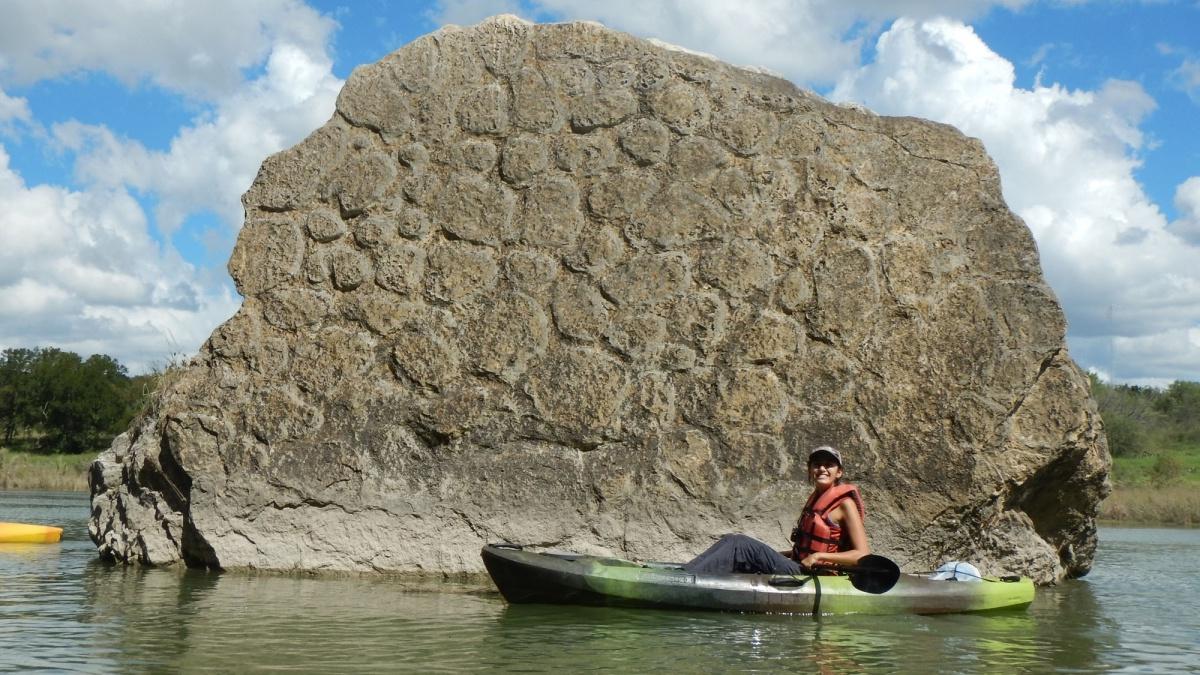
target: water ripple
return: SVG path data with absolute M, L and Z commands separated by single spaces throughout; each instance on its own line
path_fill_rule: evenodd
M 793 670 L 835 672 L 1122 671 L 1185 672 L 1191 670 L 1200 630 L 1194 562 L 1200 552 L 1198 531 L 1102 529 L 1096 569 L 1088 579 L 1041 590 L 1029 611 L 981 616 L 812 618 L 582 607 L 508 606 L 495 591 L 433 592 L 389 579 L 216 574 L 182 570 L 126 568 L 99 563 L 86 533 L 87 499 L 72 494 L 0 493 L 0 511 L 5 519 L 66 525 L 62 545 L 0 546 L 0 672 L 285 672 L 372 671 L 438 673 L 505 672 L 708 672 L 761 673 Z

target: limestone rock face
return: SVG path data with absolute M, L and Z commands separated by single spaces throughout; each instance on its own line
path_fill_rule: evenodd
M 782 547 L 808 492 L 804 461 L 810 448 L 828 443 L 843 449 L 850 478 L 866 495 L 871 546 L 914 571 L 951 559 L 971 560 L 987 572 L 1019 572 L 1047 582 L 1088 572 L 1096 543 L 1095 520 L 1110 462 L 1088 381 L 1065 352 L 1063 313 L 1043 279 L 1031 234 L 1003 203 L 997 171 L 979 142 L 943 125 L 835 106 L 784 81 L 585 23 L 534 25 L 501 16 L 470 28 L 447 27 L 351 74 L 330 121 L 297 146 L 267 159 L 245 197 L 246 221 L 228 267 L 245 301 L 184 370 L 172 374 L 148 413 L 92 465 L 92 535 L 103 557 L 131 562 L 293 570 L 370 570 L 446 574 L 481 571 L 480 545 L 501 540 L 642 558 L 687 559 L 727 531 L 747 532 Z

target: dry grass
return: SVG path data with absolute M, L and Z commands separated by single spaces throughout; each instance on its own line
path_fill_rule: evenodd
M 1185 483 L 1158 487 L 1135 486 L 1117 487 L 1101 505 L 1100 518 L 1104 520 L 1126 523 L 1200 526 L 1200 489 L 1194 484 Z
M 82 491 L 87 491 L 87 468 L 97 453 L 70 454 L 37 454 L 11 451 L 0 447 L 0 489 L 11 490 Z

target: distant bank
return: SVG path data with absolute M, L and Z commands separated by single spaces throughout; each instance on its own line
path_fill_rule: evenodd
M 1100 519 L 1104 521 L 1131 524 L 1186 526 L 1200 526 L 1200 485 L 1193 483 L 1181 483 L 1158 487 L 1140 486 L 1116 487 L 1113 492 L 1101 505 Z
M 1126 524 L 1146 524 L 1180 526 L 1200 526 L 1200 485 L 1189 481 L 1154 488 L 1143 486 L 1116 487 L 1111 495 L 1102 503 L 1100 517 L 1104 521 Z M 97 453 L 65 454 L 38 454 L 0 449 L 0 490 L 88 491 L 86 471 Z
M 46 454 L 21 452 L 0 448 L 0 490 L 88 491 L 87 470 L 96 453 L 92 452 L 73 454 Z

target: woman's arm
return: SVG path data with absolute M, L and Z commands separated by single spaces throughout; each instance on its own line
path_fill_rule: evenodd
M 852 548 L 836 553 L 819 552 L 810 554 L 800 561 L 803 566 L 810 567 L 828 565 L 853 565 L 860 558 L 870 553 L 864 524 L 855 505 L 852 500 L 848 499 L 842 502 L 831 515 L 832 519 L 840 525 L 847 534 Z

